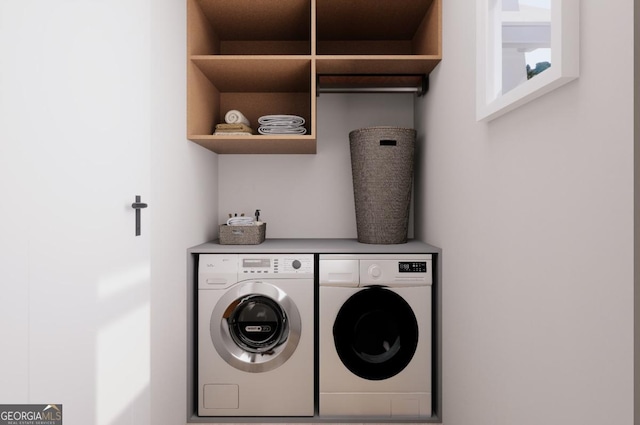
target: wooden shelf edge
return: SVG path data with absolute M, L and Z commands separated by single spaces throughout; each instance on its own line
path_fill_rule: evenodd
M 315 60 L 334 60 L 338 61 L 343 60 L 357 60 L 361 61 L 376 60 L 386 60 L 390 61 L 401 60 L 430 61 L 437 60 L 441 60 L 442 58 L 440 54 L 436 55 L 315 55 Z
M 418 60 L 442 60 L 442 54 L 426 55 L 351 55 L 353 54 L 345 55 L 335 54 L 327 55 L 319 54 L 311 55 L 307 54 L 305 55 L 190 55 L 188 59 L 195 60 L 230 61 L 243 60 L 247 61 L 252 60 L 310 60 L 314 59 L 319 60 Z
M 243 61 L 258 60 L 289 61 L 302 60 L 311 61 L 313 55 L 306 54 L 302 55 L 190 55 L 189 60 L 200 61 L 206 60 L 217 61 Z
M 227 136 L 205 135 L 191 135 L 187 138 L 195 143 L 200 145 L 207 149 L 219 154 L 316 154 L 316 137 L 311 135 L 284 135 L 280 136 L 274 135 L 267 136 L 263 135 L 246 136 Z
M 429 75 L 432 71 L 441 61 L 440 55 L 417 56 L 412 55 L 384 56 L 367 55 L 369 56 L 338 55 L 324 56 L 318 55 L 315 61 L 317 74 L 365 75 L 369 74 L 373 75 L 380 74 L 392 75 L 421 74 Z

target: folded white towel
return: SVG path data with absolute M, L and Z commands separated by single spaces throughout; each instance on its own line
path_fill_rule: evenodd
M 299 134 L 301 135 L 306 134 L 306 128 L 297 126 L 262 126 L 258 128 L 258 132 L 263 135 L 274 134 Z
M 250 126 L 250 122 L 249 121 L 240 111 L 236 110 L 229 110 L 225 115 L 225 121 L 227 124 L 231 124 L 240 123 Z
M 227 225 L 231 226 L 248 225 L 253 225 L 254 221 L 253 217 L 250 217 L 242 216 L 240 217 L 233 217 L 228 219 L 227 221 Z
M 294 115 L 267 115 L 259 118 L 258 120 L 259 124 L 263 125 L 274 126 L 301 126 L 305 124 L 304 118 Z

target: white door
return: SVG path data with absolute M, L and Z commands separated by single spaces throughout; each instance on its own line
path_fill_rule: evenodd
M 149 89 L 150 59 L 150 0 L 0 0 L 0 378 L 0 404 L 62 404 L 64 425 L 149 424 L 149 254 L 149 217 L 153 202 L 149 199 L 150 97 Z M 137 194 L 151 207 L 142 211 L 142 235 L 135 236 L 134 211 L 131 206 Z

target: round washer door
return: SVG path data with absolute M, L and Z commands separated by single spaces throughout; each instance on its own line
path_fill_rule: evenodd
M 213 344 L 217 352 L 227 363 L 240 370 L 257 373 L 272 370 L 283 364 L 294 352 L 300 339 L 301 331 L 301 321 L 299 311 L 289 296 L 279 288 L 269 283 L 252 281 L 237 285 L 226 292 L 217 303 L 212 313 L 210 323 L 210 331 Z
M 416 350 L 418 342 L 418 325 L 415 315 L 407 302 L 398 294 L 382 287 L 376 286 L 357 292 L 346 301 L 338 312 L 333 328 L 333 334 L 336 351 L 342 362 L 353 374 L 368 380 L 383 380 L 398 374 L 409 364 Z

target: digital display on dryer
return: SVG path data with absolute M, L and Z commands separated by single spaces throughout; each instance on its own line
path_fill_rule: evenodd
M 412 261 L 410 262 L 399 262 L 399 273 L 427 273 L 427 263 L 422 261 Z

